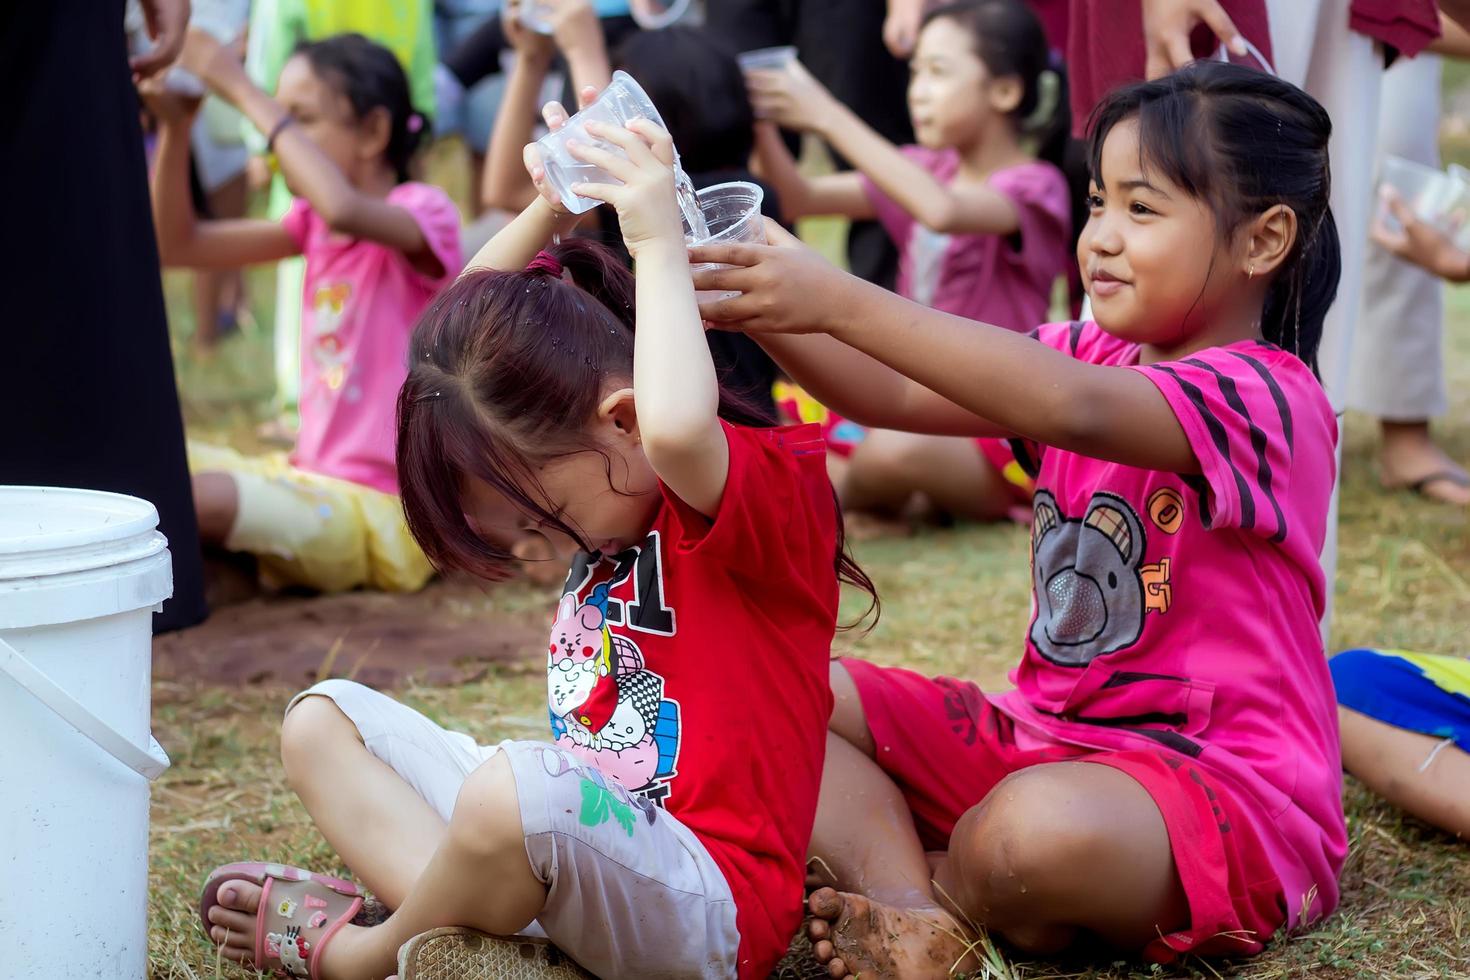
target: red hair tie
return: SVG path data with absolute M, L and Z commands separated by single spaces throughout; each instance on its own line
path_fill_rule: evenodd
M 538 252 L 531 262 L 524 269 L 528 272 L 537 271 L 546 272 L 558 278 L 562 277 L 564 269 L 562 263 L 553 255 L 543 250 Z

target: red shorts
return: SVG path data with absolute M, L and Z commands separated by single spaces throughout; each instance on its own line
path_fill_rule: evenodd
M 1191 915 L 1190 928 L 1154 939 L 1143 952 L 1148 959 L 1163 963 L 1182 955 L 1253 955 L 1286 920 L 1285 896 L 1264 848 L 1228 790 L 1186 756 L 1160 749 L 1106 751 L 1056 742 L 1035 749 L 1018 746 L 1014 720 L 992 706 L 975 684 L 845 658 L 841 662 L 856 685 L 867 722 L 877 748 L 876 761 L 904 793 L 925 849 L 945 850 L 958 817 L 980 802 L 1005 775 L 1034 765 L 1063 761 L 1083 761 L 1110 766 L 1130 776 L 1144 788 L 1162 814 Z

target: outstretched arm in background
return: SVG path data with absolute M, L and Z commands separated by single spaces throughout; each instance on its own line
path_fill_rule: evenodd
M 801 174 L 778 128 L 773 122 L 761 120 L 755 126 L 755 141 L 757 173 L 775 191 L 780 202 L 783 219 L 789 222 L 810 215 L 840 215 L 855 220 L 874 218 L 874 210 L 858 174 L 853 172 L 810 176 Z
M 753 104 L 760 117 L 790 129 L 816 133 L 828 142 L 838 153 L 852 161 L 883 193 L 894 200 L 917 221 L 934 232 L 949 234 L 1009 234 L 1019 230 L 1019 217 L 1011 198 L 983 184 L 945 185 L 880 134 L 820 85 L 800 63 L 793 63 L 784 69 L 752 72 L 747 76 Z
M 299 252 L 295 239 L 278 223 L 256 219 L 198 221 L 191 199 L 189 180 L 190 129 L 199 101 L 167 90 L 159 78 L 142 80 L 138 89 L 159 127 L 159 142 L 150 181 L 152 209 L 161 263 L 164 267 L 235 268 L 244 265 L 279 260 Z
M 662 482 L 689 506 L 711 519 L 717 514 L 729 474 L 729 446 L 718 416 L 719 385 L 694 297 L 681 217 L 674 193 L 673 146 L 670 136 L 648 120 L 636 120 L 626 128 L 597 125 L 588 132 L 621 148 L 627 158 L 595 147 L 574 147 L 572 152 L 624 184 L 576 184 L 576 192 L 608 203 L 616 207 L 625 243 L 634 260 L 636 280 L 634 370 L 634 394 L 640 441 L 649 463 Z

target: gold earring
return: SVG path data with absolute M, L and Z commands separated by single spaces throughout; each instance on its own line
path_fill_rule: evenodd
M 1253 263 L 1248 266 L 1248 280 L 1253 279 L 1254 273 L 1254 267 Z

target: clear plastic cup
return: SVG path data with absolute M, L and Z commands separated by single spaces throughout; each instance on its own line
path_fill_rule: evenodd
M 766 244 L 764 219 L 761 212 L 764 191 L 756 184 L 738 181 L 713 185 L 697 192 L 697 198 L 710 234 L 701 239 L 688 241 L 688 245 L 739 244 L 743 243 Z M 696 299 L 703 302 L 741 295 L 736 291 L 696 291 Z M 723 263 L 691 263 L 691 273 L 708 270 L 733 267 Z
M 796 60 L 798 50 L 793 46 L 777 46 L 743 52 L 737 55 L 737 61 L 742 72 L 770 70 L 781 70 Z
M 615 146 L 588 134 L 586 126 L 590 122 L 598 122 L 614 126 L 623 126 L 636 119 L 645 118 L 666 129 L 663 120 L 651 101 L 635 80 L 625 72 L 616 71 L 609 84 L 595 101 L 568 119 L 565 125 L 536 141 L 548 182 L 560 197 L 564 207 L 573 213 L 584 213 L 602 202 L 577 195 L 570 188 L 577 183 L 621 183 L 605 171 L 573 157 L 567 148 L 567 142 L 571 140 L 621 154 Z
M 535 33 L 550 36 L 553 32 L 553 25 L 554 5 L 544 0 L 523 0 L 519 12 L 519 18 L 522 24 Z
M 657 30 L 671 25 L 684 17 L 690 6 L 690 0 L 633 0 L 629 5 L 629 11 L 637 24 L 645 30 Z
M 1460 182 L 1434 168 L 1395 156 L 1386 156 L 1383 161 L 1380 172 L 1380 186 L 1387 185 L 1393 187 L 1417 217 L 1424 221 L 1443 228 L 1460 195 Z M 1396 231 L 1399 224 L 1385 206 L 1382 213 L 1384 223 Z

